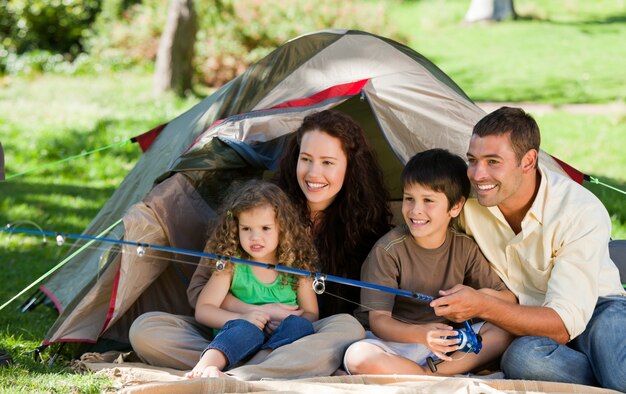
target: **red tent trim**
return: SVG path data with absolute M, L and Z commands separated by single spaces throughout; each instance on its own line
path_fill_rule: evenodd
M 61 302 L 55 296 L 46 286 L 42 285 L 38 289 L 43 292 L 53 303 L 58 311 L 59 315 L 63 313 L 63 308 Z
M 580 184 L 583 184 L 583 182 L 585 178 L 585 174 L 575 168 L 553 156 L 551 156 L 561 167 L 568 175 L 569 177 L 575 181 Z
M 310 106 L 324 101 L 328 99 L 345 96 L 353 96 L 360 93 L 365 85 L 369 80 L 369 78 L 361 80 L 333 86 L 305 98 L 297 99 L 282 103 L 275 106 L 250 112 L 251 113 L 283 108 L 298 107 Z M 204 133 L 209 130 L 225 121 L 225 119 L 219 119 L 212 124 L 191 143 L 188 149 L 201 139 Z
M 113 316 L 115 309 L 116 300 L 117 292 L 118 287 L 120 278 L 121 264 L 117 270 L 113 283 L 111 294 L 111 298 L 110 300 L 109 307 L 106 318 L 100 333 L 98 336 L 99 338 L 102 334 L 108 327 L 107 327 Z
M 99 332 L 98 338 L 102 336 L 102 334 L 106 329 L 112 318 L 113 314 L 115 310 L 115 305 L 117 290 L 119 284 L 120 274 L 120 267 L 118 267 L 113 283 L 111 301 L 110 299 L 109 307 L 105 321 L 100 333 Z M 47 346 L 56 343 L 65 342 L 72 343 L 77 342 L 92 343 L 96 343 L 97 340 L 82 338 L 61 338 L 53 342 L 45 341 L 41 344 Z M 52 299 L 60 314 L 61 312 L 60 303 L 53 297 L 49 291 L 44 291 L 44 287 L 42 285 L 41 290 Z
M 163 123 L 165 124 L 160 125 L 138 136 L 131 138 L 131 142 L 138 142 L 142 150 L 142 152 L 146 152 L 152 144 L 160 134 L 162 130 L 166 127 L 168 123 Z
M 292 107 L 299 107 L 310 106 L 321 102 L 331 98 L 345 96 L 351 96 L 359 94 L 369 79 L 365 79 L 357 81 L 333 86 L 310 96 L 306 98 L 298 99 L 279 104 L 273 107 L 267 109 L 272 109 Z

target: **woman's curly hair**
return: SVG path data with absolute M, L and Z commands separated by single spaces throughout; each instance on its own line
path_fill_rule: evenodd
M 281 160 L 276 180 L 277 184 L 286 192 L 299 209 L 304 220 L 310 221 L 310 213 L 306 198 L 299 185 L 296 172 L 300 151 L 300 145 L 304 134 L 310 131 L 320 131 L 340 140 L 344 152 L 347 158 L 347 167 L 343 185 L 333 201 L 324 211 L 315 227 L 314 240 L 320 260 L 320 269 L 325 273 L 359 280 L 361 266 L 374 243 L 392 227 L 390 223 L 392 215 L 388 205 L 389 195 L 384 183 L 383 172 L 361 126 L 350 117 L 338 111 L 326 110 L 305 117 L 302 124 L 291 138 Z M 348 286 L 340 286 L 333 290 L 345 297 L 357 302 L 359 298 L 359 289 Z M 341 311 L 337 305 L 332 305 L 326 312 L 333 313 Z
M 262 180 L 252 180 L 244 183 L 234 183 L 230 188 L 220 207 L 205 248 L 205 252 L 227 257 L 235 257 L 245 259 L 251 258 L 242 248 L 239 241 L 238 219 L 241 213 L 259 207 L 267 205 L 271 206 L 275 212 L 278 231 L 277 264 L 304 270 L 313 270 L 317 261 L 317 253 L 315 248 L 300 215 L 286 194 L 276 185 Z M 232 264 L 227 264 L 226 269 L 232 269 Z M 287 278 L 283 275 L 283 284 Z M 294 286 L 299 281 L 293 280 Z

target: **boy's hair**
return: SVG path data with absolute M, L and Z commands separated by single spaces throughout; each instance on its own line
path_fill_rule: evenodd
M 436 192 L 441 192 L 446 195 L 448 202 L 448 211 L 463 198 L 467 199 L 469 195 L 471 186 L 467 174 L 467 165 L 461 157 L 450 152 L 444 149 L 435 148 L 415 154 L 409 161 L 404 168 L 401 174 L 401 181 L 403 188 L 416 183 L 427 187 Z
M 500 135 L 509 133 L 512 148 L 515 154 L 519 164 L 526 153 L 532 149 L 539 151 L 540 145 L 540 130 L 534 118 L 520 108 L 515 108 L 503 106 L 482 118 L 474 127 L 472 134 L 481 137 L 492 135 Z
M 284 192 L 276 185 L 265 181 L 257 180 L 252 180 L 244 183 L 235 183 L 231 186 L 218 211 L 218 215 L 211 232 L 205 248 L 205 252 L 227 257 L 236 257 L 246 259 L 251 257 L 240 247 L 239 238 L 238 219 L 241 213 L 259 207 L 267 205 L 274 209 L 279 232 L 277 252 L 277 263 L 281 265 L 306 270 L 313 270 L 317 259 L 317 253 L 300 215 Z

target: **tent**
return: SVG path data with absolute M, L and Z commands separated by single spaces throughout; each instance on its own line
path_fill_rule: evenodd
M 109 238 L 202 251 L 207 222 L 220 199 L 220 194 L 232 180 L 269 176 L 276 167 L 286 140 L 307 114 L 330 108 L 345 112 L 360 122 L 376 150 L 393 199 L 400 200 L 399 174 L 404 163 L 416 152 L 435 147 L 444 148 L 463 156 L 467 149 L 473 125 L 486 114 L 456 84 L 431 62 L 410 48 L 385 38 L 359 31 L 331 30 L 301 36 L 286 43 L 191 109 L 170 122 L 137 138 L 146 152 L 84 232 L 91 236 Z M 63 342 L 95 342 L 103 338 L 126 344 L 129 325 L 140 313 L 157 310 L 190 315 L 191 307 L 187 304 L 185 289 L 197 262 L 187 256 L 148 250 L 138 252 L 133 245 L 114 245 L 96 240 L 82 243 L 70 251 L 67 264 L 40 288 L 59 310 L 60 316 L 46 336 L 44 344 Z M 548 167 L 582 181 L 582 174 L 541 151 L 541 159 Z

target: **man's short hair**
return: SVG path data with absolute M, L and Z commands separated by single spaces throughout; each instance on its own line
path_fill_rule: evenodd
M 474 127 L 472 134 L 481 137 L 492 135 L 500 135 L 509 133 L 512 147 L 519 164 L 527 152 L 532 149 L 539 151 L 540 143 L 540 130 L 534 118 L 520 108 L 515 108 L 503 106 L 482 118 Z
M 415 154 L 409 161 L 404 168 L 401 174 L 401 182 L 404 188 L 413 184 L 419 184 L 429 188 L 436 192 L 441 192 L 446 195 L 448 202 L 448 210 L 461 201 L 463 197 L 467 199 L 469 195 L 471 186 L 467 174 L 467 165 L 463 158 L 444 149 L 437 148 L 428 150 Z

